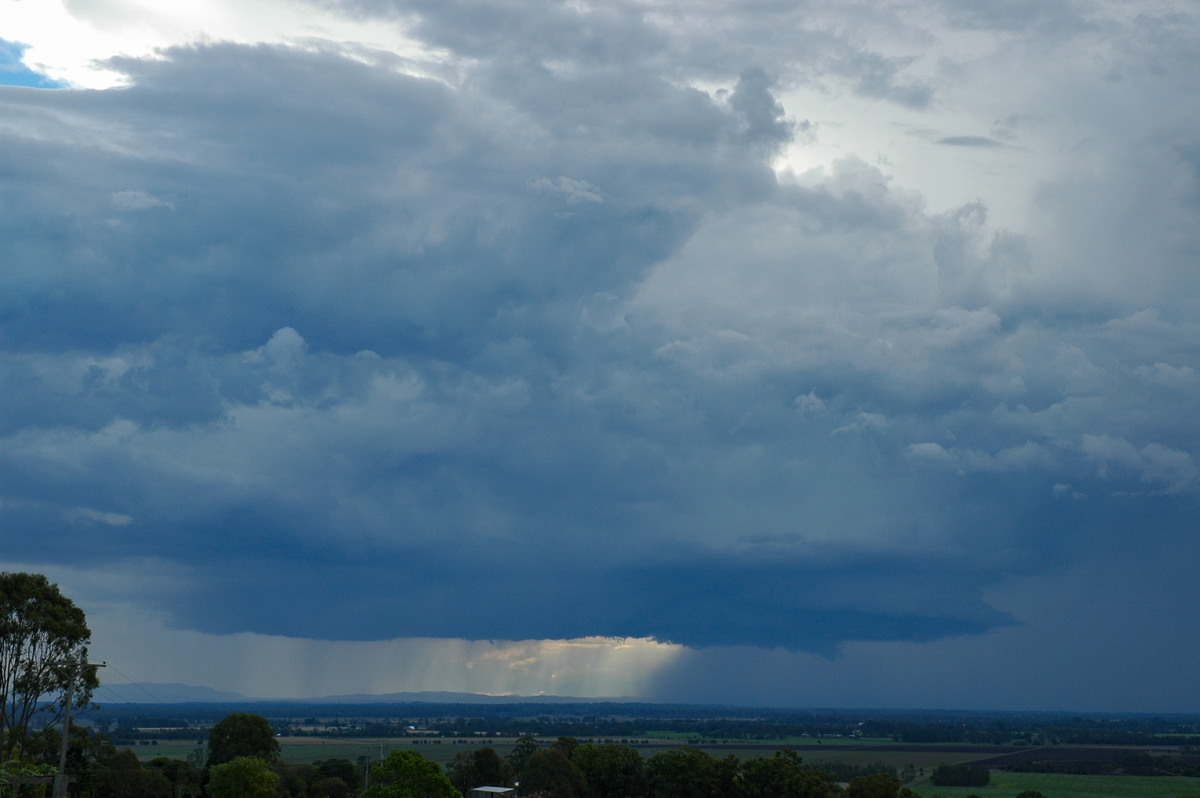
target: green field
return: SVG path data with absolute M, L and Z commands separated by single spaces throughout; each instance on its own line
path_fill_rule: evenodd
M 134 751 L 142 763 L 158 757 L 165 757 L 179 759 L 185 759 L 199 747 L 195 741 L 158 741 L 155 745 L 145 744 L 133 745 L 125 744 L 117 745 L 118 749 L 128 748 Z
M 926 798 L 941 796 L 948 798 L 963 798 L 969 795 L 978 795 L 982 798 L 1010 798 L 1025 790 L 1038 790 L 1049 798 L 1176 798 L 1191 795 L 1200 795 L 1200 778 L 1112 776 L 1081 776 L 1061 774 L 1010 773 L 993 771 L 991 782 L 987 787 L 937 787 L 927 782 L 910 785 L 910 789 Z
M 480 747 L 486 743 L 473 741 L 464 744 L 452 739 L 423 742 L 401 738 L 361 739 L 322 738 L 288 738 L 282 741 L 281 752 L 283 760 L 291 763 L 304 764 L 332 758 L 339 758 L 354 761 L 363 756 L 369 756 L 373 763 L 394 750 L 413 750 L 428 759 L 444 765 L 450 762 L 458 752 Z M 496 740 L 491 746 L 503 757 L 512 747 L 512 741 Z

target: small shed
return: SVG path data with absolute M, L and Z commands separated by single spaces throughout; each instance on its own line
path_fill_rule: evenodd
M 502 796 L 513 798 L 516 796 L 516 789 L 511 787 L 483 786 L 474 788 L 470 791 L 470 798 L 498 798 Z

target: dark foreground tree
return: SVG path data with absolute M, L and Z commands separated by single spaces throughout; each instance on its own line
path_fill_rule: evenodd
M 437 763 L 425 759 L 413 751 L 397 750 L 391 752 L 383 761 L 370 768 L 371 785 L 363 794 L 364 798 L 460 798 L 460 794 L 442 771 Z
M 646 760 L 645 770 L 651 798 L 722 798 L 733 793 L 739 765 L 738 760 L 731 755 L 719 760 L 698 749 L 680 748 L 655 754 Z
M 990 780 L 990 774 L 987 768 L 982 766 L 962 765 L 939 765 L 932 773 L 930 779 L 931 783 L 938 786 L 986 786 Z
M 85 727 L 73 726 L 67 757 L 67 772 L 73 774 L 71 790 L 73 794 L 81 796 L 103 796 L 102 784 L 107 780 L 107 774 L 111 761 L 118 751 L 106 735 L 94 732 Z M 58 751 L 60 741 L 55 740 L 50 746 L 51 750 Z M 43 756 L 44 761 L 52 761 L 52 757 Z M 188 798 L 181 794 L 178 798 Z
M 279 754 L 279 744 L 269 723 L 266 719 L 258 715 L 247 713 L 232 713 L 211 728 L 209 734 L 209 748 L 207 766 L 212 767 L 230 762 L 237 757 L 253 757 L 269 763 L 277 762 Z
M 900 781 L 897 777 L 887 773 L 877 773 L 856 778 L 849 784 L 845 794 L 846 798 L 914 798 L 912 791 L 902 786 Z
M 13 760 L 28 741 L 33 729 L 48 730 L 62 720 L 69 692 L 73 711 L 80 711 L 89 704 L 93 689 L 98 686 L 95 670 L 87 665 L 87 646 L 91 639 L 84 613 L 41 574 L 2 572 L 0 576 L 0 761 Z
M 343 758 L 331 758 L 314 762 L 320 778 L 325 779 L 336 778 L 348 785 L 362 784 L 361 772 L 353 762 Z
M 509 786 L 514 778 L 508 765 L 493 748 L 485 746 L 473 750 L 463 751 L 456 755 L 449 767 L 451 780 L 455 787 L 466 796 L 473 788 L 483 786 Z
M 583 774 L 587 785 L 586 798 L 624 798 L 643 795 L 647 792 L 644 760 L 635 749 L 625 746 L 612 744 L 599 746 L 588 743 L 577 747 L 572 758 Z
M 578 767 L 560 747 L 552 747 L 534 752 L 529 758 L 524 770 L 520 775 L 521 794 L 543 796 L 547 798 L 582 798 L 586 787 L 584 776 Z
M 274 765 L 273 770 L 281 781 L 280 795 L 292 798 L 307 798 L 319 776 L 317 768 L 307 764 L 281 764 Z
M 518 775 L 522 773 L 531 755 L 540 748 L 537 739 L 531 736 L 522 736 L 516 742 L 513 748 L 508 755 L 507 760 L 512 772 Z
M 781 749 L 771 757 L 760 757 L 748 759 L 743 762 L 739 773 L 738 794 L 741 798 L 778 798 L 783 795 L 789 798 L 826 798 L 835 794 L 836 786 L 824 771 L 804 767 L 801 756 L 792 750 Z
M 147 763 L 147 769 L 154 769 L 162 773 L 171 784 L 175 798 L 190 798 L 201 794 L 202 772 L 197 770 L 192 763 L 185 760 L 162 757 L 158 757 Z
M 349 784 L 339 777 L 323 777 L 315 781 L 309 792 L 309 798 L 347 798 L 352 793 Z
M 98 793 L 112 798 L 170 798 L 173 794 L 173 786 L 161 770 L 150 768 L 143 768 L 136 754 L 128 748 L 117 752 L 113 755 L 99 775 L 99 786 Z

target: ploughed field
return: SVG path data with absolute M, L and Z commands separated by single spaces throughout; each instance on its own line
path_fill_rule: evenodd
M 1162 756 L 1171 756 L 1194 767 L 1200 767 L 1200 754 L 1180 755 L 1179 747 L 1144 747 L 1134 748 L 1118 746 L 1081 746 L 1059 745 L 1018 750 L 974 762 L 991 768 L 1018 769 L 1032 763 L 1045 763 L 1063 771 L 1076 770 L 1079 775 L 1098 775 L 1102 772 L 1118 767 L 1124 775 L 1157 776 L 1169 775 L 1147 766 L 1121 766 L 1122 758 L 1131 752 Z
M 1060 774 L 1016 773 L 993 771 L 990 785 L 982 787 L 941 787 L 920 781 L 906 786 L 924 798 L 943 796 L 947 798 L 963 798 L 975 794 L 983 798 L 1011 798 L 1026 790 L 1037 790 L 1049 798 L 1173 798 L 1200 795 L 1200 778 L 1172 777 L 1144 777 L 1123 775 L 1095 776 Z

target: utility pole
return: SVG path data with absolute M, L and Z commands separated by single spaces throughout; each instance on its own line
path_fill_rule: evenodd
M 58 774 L 56 774 L 53 786 L 53 798 L 66 798 L 68 779 L 66 769 L 66 763 L 68 748 L 73 687 L 76 671 L 72 670 L 68 677 L 65 696 L 63 729 L 61 735 Z M 106 667 L 106 662 L 95 664 L 87 664 L 86 667 Z M 70 662 L 58 664 L 65 666 L 75 668 L 77 663 Z

